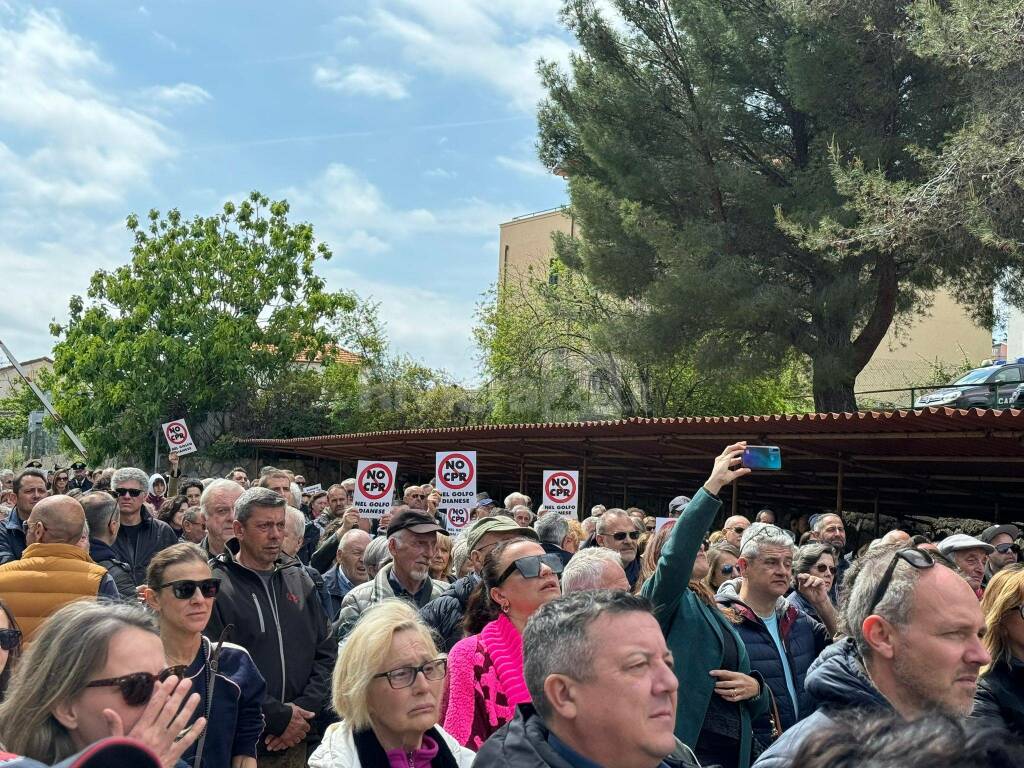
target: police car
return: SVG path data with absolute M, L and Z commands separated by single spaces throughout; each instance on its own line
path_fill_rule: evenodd
M 957 408 L 991 408 L 1024 407 L 1024 358 L 1017 358 L 1014 362 L 1000 361 L 969 371 L 951 384 L 932 391 L 915 399 L 914 408 L 947 406 Z

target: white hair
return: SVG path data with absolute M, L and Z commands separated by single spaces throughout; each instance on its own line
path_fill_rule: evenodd
M 604 574 L 606 567 L 613 565 L 622 571 L 621 557 L 617 552 L 603 547 L 589 547 L 576 552 L 563 570 L 561 581 L 563 594 L 586 590 L 603 588 L 604 583 Z
M 293 535 L 298 537 L 300 542 L 303 540 L 306 526 L 306 519 L 301 510 L 291 506 L 286 506 L 286 523 L 291 529 Z
M 510 510 L 519 505 L 530 507 L 531 498 L 520 492 L 512 492 L 504 499 L 504 507 Z
M 209 515 L 208 508 L 211 497 L 223 491 L 231 491 L 236 492 L 241 490 L 241 485 L 233 480 L 223 478 L 219 478 L 211 481 L 203 490 L 200 499 L 200 508 L 205 515 Z

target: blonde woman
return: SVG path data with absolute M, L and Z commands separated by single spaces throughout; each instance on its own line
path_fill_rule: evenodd
M 1012 565 L 1001 570 L 988 582 L 981 605 L 986 619 L 986 633 L 982 641 L 992 658 L 991 663 L 983 669 L 979 679 L 972 718 L 982 724 L 1006 729 L 1019 740 L 1024 738 L 1024 565 Z
M 309 768 L 347 768 L 404 765 L 420 768 L 470 768 L 476 754 L 460 745 L 438 725 L 441 699 L 447 677 L 447 659 L 436 648 L 431 632 L 411 606 L 403 600 L 390 599 L 373 606 L 363 614 L 340 648 L 332 680 L 332 705 L 343 720 L 330 726 L 308 762 Z
M 437 535 L 437 546 L 429 566 L 429 575 L 433 579 L 450 583 L 454 581 L 452 574 L 452 547 L 453 549 L 452 537 L 438 532 Z

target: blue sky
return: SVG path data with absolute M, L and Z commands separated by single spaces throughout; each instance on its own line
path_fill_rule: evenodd
M 23 360 L 50 352 L 49 322 L 64 318 L 69 296 L 84 293 L 92 271 L 126 262 L 130 241 L 122 223 L 128 213 L 177 207 L 187 214 L 215 214 L 225 199 L 238 199 L 253 189 L 292 202 L 293 219 L 309 220 L 336 255 L 321 271 L 331 285 L 378 300 L 394 348 L 470 382 L 477 372 L 470 333 L 475 305 L 497 275 L 499 222 L 566 202 L 565 182 L 546 173 L 535 158 L 535 106 L 542 92 L 534 69 L 538 57 L 566 61 L 572 41 L 558 23 L 559 0 L 375 0 L 295 3 L 78 0 L 46 6 L 0 0 L 0 285 L 0 335 Z

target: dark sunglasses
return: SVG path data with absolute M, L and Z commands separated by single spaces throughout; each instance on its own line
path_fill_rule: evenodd
M 823 563 L 818 563 L 813 566 L 813 570 L 818 573 L 823 574 L 827 572 L 834 576 L 837 572 L 837 568 L 834 566 L 829 566 Z
M 218 595 L 220 587 L 220 580 L 212 578 L 198 581 L 194 580 L 181 580 L 170 582 L 161 586 L 160 589 L 171 588 L 175 598 L 183 600 L 191 599 L 198 588 L 204 598 L 213 598 Z
M 402 667 L 374 675 L 374 678 L 386 678 L 393 689 L 400 689 L 410 687 L 415 681 L 418 674 L 422 673 L 426 680 L 435 681 L 443 679 L 447 673 L 447 659 L 443 657 L 426 662 L 418 667 L 410 666 Z
M 517 570 L 526 579 L 536 578 L 540 576 L 543 565 L 547 565 L 554 574 L 560 574 L 563 570 L 563 563 L 557 554 L 551 553 L 522 557 L 514 561 L 501 575 L 495 586 L 501 585 Z
M 177 676 L 180 680 L 187 668 L 184 664 L 167 668 L 156 675 L 146 672 L 133 673 L 115 678 L 97 680 L 86 684 L 85 688 L 102 687 L 118 687 L 125 704 L 129 706 L 141 706 L 147 703 L 151 697 L 157 682 L 163 682 L 171 676 Z
M 652 525 L 650 526 L 645 526 L 647 532 L 655 532 L 656 528 L 656 527 Z
M 633 530 L 634 531 L 623 532 L 619 532 L 612 534 L 605 534 L 618 542 L 622 542 L 628 537 L 634 541 L 638 540 L 640 536 L 640 532 Z
M 140 489 L 124 488 L 119 488 L 114 491 L 117 496 L 120 497 L 127 495 L 131 496 L 132 498 L 136 498 L 140 496 L 144 492 Z
M 0 629 L 0 649 L 10 652 L 20 646 L 22 635 L 21 631 L 16 629 Z
M 742 536 L 743 534 L 747 529 L 746 527 L 734 527 L 730 529 L 730 530 L 738 535 Z
M 728 564 L 721 566 L 720 570 L 721 574 L 727 576 L 732 574 L 736 570 L 736 566 L 733 564 Z
M 878 605 L 884 597 L 891 583 L 895 569 L 899 561 L 903 560 L 916 569 L 927 569 L 935 566 L 935 561 L 928 552 L 914 548 L 908 548 L 895 551 L 890 563 L 885 572 L 883 577 L 875 591 L 868 614 L 873 614 Z
M 1021 547 L 1015 543 L 1004 543 L 994 546 L 997 553 L 1004 554 L 1011 551 L 1020 556 L 1021 551 Z

